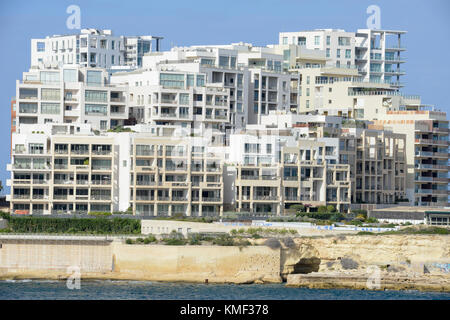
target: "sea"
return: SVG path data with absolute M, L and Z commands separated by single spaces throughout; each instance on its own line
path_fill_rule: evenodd
M 412 290 L 408 291 L 398 291 L 390 290 L 382 291 L 335 289 L 319 289 L 293 288 L 287 287 L 283 284 L 248 284 L 244 285 L 226 284 L 205 284 L 135 281 L 81 280 L 78 285 L 74 281 L 68 285 L 66 281 L 46 280 L 1 280 L 0 285 L 0 300 L 450 300 L 450 292 L 424 292 Z

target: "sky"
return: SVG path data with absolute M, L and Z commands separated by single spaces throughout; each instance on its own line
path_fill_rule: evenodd
M 260 46 L 278 43 L 278 32 L 310 30 L 320 28 L 336 28 L 352 31 L 366 28 L 366 22 L 369 16 L 366 12 L 367 6 L 376 5 L 381 8 L 381 29 L 408 31 L 402 38 L 402 43 L 408 50 L 401 55 L 407 59 L 402 67 L 407 73 L 401 79 L 405 84 L 404 93 L 421 95 L 423 103 L 433 105 L 438 109 L 449 112 L 450 105 L 448 101 L 450 66 L 450 18 L 450 0 L 392 0 L 388 1 L 364 0 L 221 0 L 184 1 L 172 0 L 132 0 L 122 1 L 110 0 L 70 1 L 62 0 L 46 1 L 0 0 L 0 36 L 1 42 L 0 59 L 1 65 L 0 88 L 0 131 L 2 150 L 0 154 L 0 178 L 4 187 L 10 175 L 6 170 L 6 164 L 10 162 L 10 101 L 15 95 L 15 84 L 30 67 L 30 39 L 56 34 L 70 34 L 77 31 L 67 29 L 66 21 L 70 15 L 65 11 L 69 5 L 78 5 L 81 10 L 81 28 L 111 29 L 115 35 L 151 35 L 164 36 L 161 50 L 168 50 L 173 46 L 184 46 L 206 44 L 226 44 L 243 41 Z M 5 187 L 2 193 L 9 192 Z

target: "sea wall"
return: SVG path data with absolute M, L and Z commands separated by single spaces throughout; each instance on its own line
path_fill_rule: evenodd
M 73 272 L 73 267 L 79 268 L 82 278 L 113 279 L 167 281 L 238 283 L 269 282 L 281 282 L 280 271 L 280 249 L 271 249 L 265 246 L 232 247 L 218 246 L 179 246 L 157 245 L 130 245 L 119 242 L 99 241 L 93 243 L 89 241 L 35 240 L 0 240 L 0 278 L 65 278 Z
M 298 238 L 289 241 L 272 241 L 270 247 L 265 245 L 265 239 L 254 240 L 254 244 L 245 247 L 204 245 L 198 246 L 173 246 L 153 244 L 126 244 L 121 241 L 108 239 L 101 241 L 82 240 L 78 241 L 48 240 L 0 239 L 0 279 L 11 278 L 67 278 L 70 274 L 68 267 L 79 267 L 82 278 L 135 280 L 240 283 L 280 282 L 287 279 L 287 285 L 315 287 L 344 287 L 365 288 L 369 275 L 368 270 L 379 267 L 382 281 L 389 289 L 402 289 L 419 288 L 446 291 L 450 291 L 450 236 L 442 235 L 358 235 L 339 235 L 341 236 Z
M 262 282 L 280 282 L 280 249 L 273 249 L 263 246 L 254 246 L 242 247 L 232 246 L 228 247 L 216 246 L 195 246 L 135 245 L 113 244 L 114 266 L 114 272 L 124 278 L 132 279 L 174 281 L 227 282 L 239 283 Z

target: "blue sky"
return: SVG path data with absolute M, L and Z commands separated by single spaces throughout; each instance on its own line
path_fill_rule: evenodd
M 74 4 L 81 7 L 81 27 L 112 29 L 116 35 L 163 35 L 162 50 L 170 49 L 171 45 L 224 44 L 242 41 L 260 45 L 278 43 L 278 32 L 307 30 L 318 28 L 339 28 L 351 31 L 366 27 L 366 8 L 373 3 L 381 8 L 381 29 L 407 30 L 402 43 L 408 48 L 403 55 L 408 61 L 402 68 L 407 72 L 403 79 L 406 85 L 402 92 L 421 95 L 423 103 L 435 105 L 439 110 L 450 111 L 448 99 L 450 67 L 450 18 L 450 1 L 446 0 L 392 0 L 388 1 L 364 0 L 276 0 L 180 1 L 171 0 L 119 1 L 110 0 L 70 1 L 27 1 L 0 1 L 0 37 L 1 41 L 0 60 L 2 64 L 0 82 L 0 99 L 2 107 L 0 113 L 0 136 L 4 137 L 2 141 L 3 150 L 0 154 L 0 178 L 5 186 L 9 174 L 6 170 L 6 165 L 9 161 L 10 139 L 10 100 L 15 94 L 15 83 L 30 66 L 30 39 L 48 35 L 74 33 L 66 28 L 67 6 Z

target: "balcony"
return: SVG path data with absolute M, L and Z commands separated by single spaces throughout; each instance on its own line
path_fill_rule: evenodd
M 262 196 L 255 196 L 254 195 L 253 200 L 268 201 L 278 201 L 279 199 L 279 197 L 277 196 L 264 195 Z

